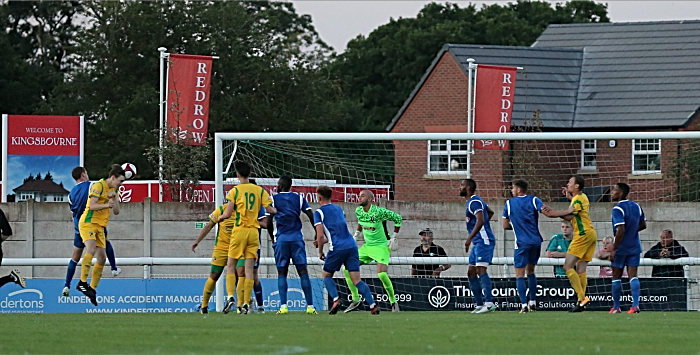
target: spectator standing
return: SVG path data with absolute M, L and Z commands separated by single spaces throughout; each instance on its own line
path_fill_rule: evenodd
M 689 255 L 685 248 L 676 240 L 674 239 L 672 230 L 667 229 L 661 232 L 660 242 L 655 245 L 648 251 L 644 254 L 644 258 L 659 259 L 677 259 L 683 257 L 689 257 Z M 653 266 L 652 273 L 652 277 L 684 277 L 683 265 L 660 265 L 658 266 Z
M 421 245 L 415 248 L 413 253 L 413 257 L 446 257 L 448 256 L 442 247 L 433 243 L 433 233 L 428 227 L 419 233 Z M 448 264 L 423 264 L 419 265 L 412 265 L 411 275 L 415 276 L 434 277 L 439 277 L 442 272 L 445 271 L 452 266 Z

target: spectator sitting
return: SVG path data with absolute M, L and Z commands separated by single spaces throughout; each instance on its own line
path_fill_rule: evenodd
M 419 233 L 421 245 L 415 248 L 413 253 L 413 257 L 447 257 L 447 255 L 443 248 L 433 243 L 433 233 L 428 227 Z M 440 276 L 441 272 L 445 271 L 452 266 L 448 264 L 422 264 L 420 265 L 412 265 L 411 275 L 416 276 L 427 276 L 436 277 Z
M 660 237 L 660 242 L 655 245 L 648 251 L 644 254 L 644 258 L 659 259 L 677 259 L 683 257 L 689 257 L 689 255 L 685 248 L 677 241 L 673 239 L 673 234 L 671 230 L 663 230 Z M 684 277 L 683 265 L 660 265 L 658 266 L 653 266 L 652 273 L 652 277 Z
M 561 228 L 562 233 L 553 235 L 546 250 L 546 256 L 549 258 L 565 258 L 568 249 L 573 237 L 573 228 L 570 221 L 562 221 Z M 555 277 L 567 277 L 562 265 L 558 265 L 554 267 L 554 271 Z
M 612 237 L 605 237 L 603 241 L 603 248 L 597 251 L 594 257 L 601 260 L 610 260 L 611 252 L 613 248 L 614 240 Z M 611 278 L 613 274 L 611 266 L 600 266 L 599 278 Z M 622 277 L 629 277 L 624 269 Z

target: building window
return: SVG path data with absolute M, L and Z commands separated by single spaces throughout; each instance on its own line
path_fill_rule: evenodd
M 21 201 L 25 201 L 29 199 L 33 199 L 34 197 L 34 193 L 21 192 L 19 196 L 19 200 Z
M 632 141 L 632 150 L 633 174 L 648 174 L 661 173 L 661 144 L 660 139 L 638 139 Z
M 429 172 L 462 172 L 467 170 L 468 142 L 467 140 L 440 140 L 438 141 L 428 141 L 429 152 L 428 157 Z
M 53 201 L 56 202 L 64 202 L 64 196 L 62 195 L 54 195 L 53 197 Z
M 581 163 L 581 169 L 596 169 L 597 165 L 596 159 L 596 155 L 597 141 L 595 140 L 581 140 L 581 150 L 582 154 Z

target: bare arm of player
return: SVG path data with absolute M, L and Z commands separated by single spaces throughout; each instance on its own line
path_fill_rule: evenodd
M 219 217 L 218 221 L 221 222 L 225 220 L 226 219 L 230 218 L 233 212 L 234 204 L 234 202 L 230 201 L 228 201 L 224 213 Z
M 308 218 L 310 223 L 314 224 L 313 210 L 309 209 L 309 210 L 304 211 L 304 213 Z M 317 236 L 318 238 L 317 232 L 314 238 L 314 246 L 318 246 L 316 244 Z M 316 231 L 316 228 L 313 229 Z
M 484 216 L 483 211 L 480 211 L 475 214 L 476 220 L 476 222 L 471 234 L 469 235 L 467 240 L 465 243 L 465 249 L 468 254 L 469 251 L 469 247 L 474 236 L 476 236 L 481 230 L 485 222 L 484 220 Z
M 260 219 L 259 217 L 258 222 L 261 228 L 267 229 L 268 223 L 268 217 L 266 216 L 261 218 Z
M 111 199 L 110 202 L 106 204 L 99 204 L 98 201 L 99 201 L 98 197 L 93 196 L 91 197 L 90 198 L 90 205 L 89 209 L 92 211 L 96 211 L 108 208 L 112 208 L 113 202 Z
M 568 221 L 572 220 L 574 218 L 573 214 L 574 210 L 574 206 L 570 206 L 567 210 L 561 211 L 554 210 L 550 207 L 546 205 L 542 207 L 542 214 L 550 218 L 555 218 L 559 217 L 564 219 Z
M 319 223 L 315 227 L 317 237 L 316 238 L 316 242 L 318 249 L 318 253 L 319 257 L 321 260 L 325 260 L 325 255 L 323 251 L 324 244 L 328 241 L 324 234 L 323 228 L 323 224 Z
M 617 228 L 615 236 L 615 241 L 613 245 L 613 249 L 609 256 L 609 259 L 612 263 L 614 260 L 615 252 L 619 246 L 621 244 L 624 237 L 625 229 L 625 225 L 623 224 L 619 224 L 621 225 L 616 226 Z
M 494 215 L 494 211 L 488 206 L 487 207 L 488 219 L 490 220 L 493 216 Z
M 272 215 L 276 214 L 277 212 L 276 208 L 271 205 L 267 207 L 265 207 L 265 208 L 268 213 Z
M 646 229 L 647 227 L 646 220 L 643 220 L 639 222 L 639 224 L 638 231 L 642 231 Z
M 266 228 L 268 232 L 268 233 L 271 243 L 275 244 L 274 233 L 274 218 L 271 216 L 269 216 L 269 221 Z
M 507 218 L 503 218 L 502 223 L 503 229 L 506 230 L 512 230 L 512 226 L 510 224 L 510 219 Z
M 214 222 L 209 221 L 209 222 L 202 230 L 197 240 L 192 244 L 191 248 L 194 253 L 196 251 L 195 250 L 199 243 L 207 236 L 210 231 L 214 228 L 215 224 Z
M 110 197 L 110 201 L 113 201 L 112 211 L 114 215 L 119 215 L 120 211 L 120 208 L 119 197 L 116 193 L 112 191 L 113 192 L 109 192 L 108 195 Z

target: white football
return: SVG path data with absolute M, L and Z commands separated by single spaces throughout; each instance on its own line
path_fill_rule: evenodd
M 137 174 L 137 170 L 134 164 L 129 163 L 125 163 L 121 166 L 125 173 L 125 178 L 128 179 L 132 179 Z

